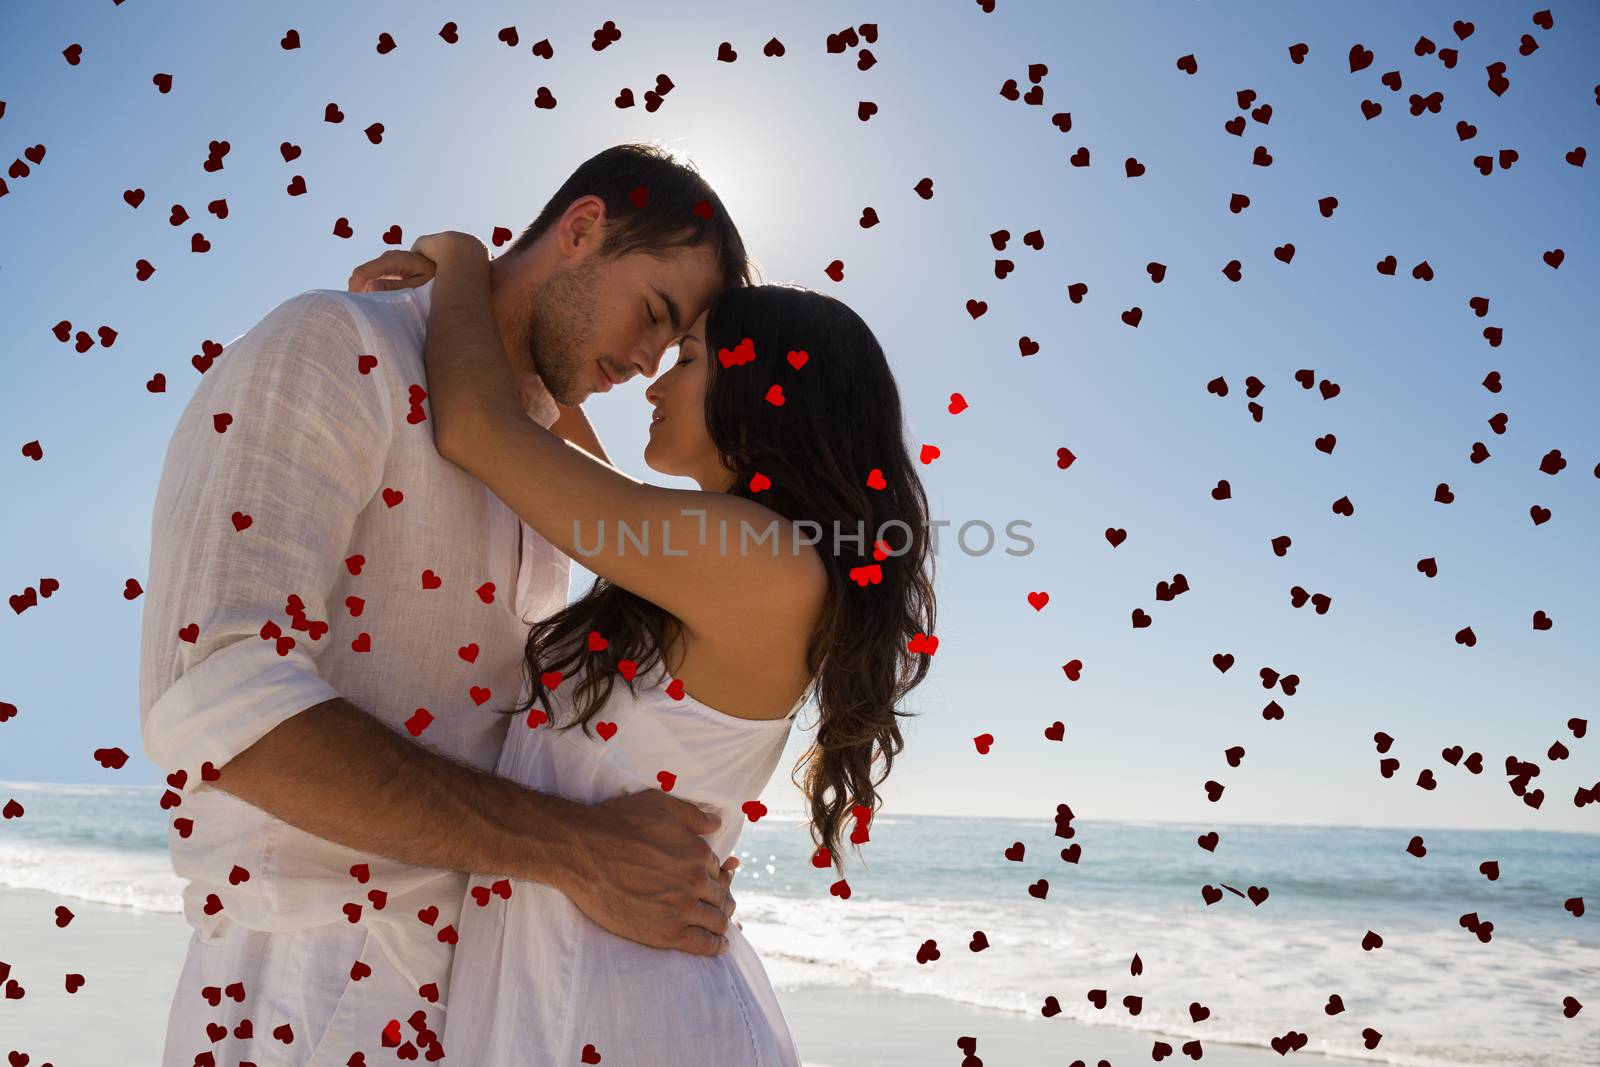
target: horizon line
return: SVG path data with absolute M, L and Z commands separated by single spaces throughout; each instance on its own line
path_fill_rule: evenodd
M 1421 832 L 1425 831 L 1507 833 L 1558 833 L 1585 836 L 1600 835 L 1600 827 L 1593 830 L 1528 827 L 1385 825 L 1363 823 L 1289 822 L 1251 822 L 1219 819 L 1200 822 L 1191 819 L 1177 820 L 1143 818 L 1087 817 L 1074 815 L 1072 822 L 1081 823 L 1117 823 L 1133 825 L 1144 824 L 1165 827 L 1189 827 L 1206 828 L 1225 826 L 1265 828 L 1393 830 L 1399 832 Z M 144 791 L 159 794 L 169 787 L 160 784 L 141 785 L 82 782 L 47 782 L 0 779 L 0 786 L 84 788 L 133 792 Z M 903 817 L 909 818 L 985 820 L 1015 822 L 1049 821 L 1050 817 L 1042 815 L 1005 815 L 957 814 L 926 812 L 880 812 L 873 821 Z M 804 821 L 809 813 L 798 808 L 771 808 L 765 817 L 780 821 Z

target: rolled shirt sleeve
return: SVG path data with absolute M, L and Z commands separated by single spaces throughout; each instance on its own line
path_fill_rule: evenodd
M 313 290 L 286 300 L 224 350 L 204 375 L 169 444 L 152 518 L 150 566 L 142 618 L 140 696 L 142 739 L 148 757 L 166 771 L 186 769 L 191 790 L 205 761 L 219 768 L 285 720 L 339 694 L 319 673 L 318 660 L 329 644 L 328 633 L 293 629 L 288 609 L 291 595 L 303 602 L 304 618 L 320 624 L 329 621 L 326 600 L 346 553 L 357 518 L 381 487 L 392 431 L 391 399 L 381 374 L 362 375 L 357 355 L 374 351 L 372 334 L 337 291 Z M 292 649 L 261 633 L 270 621 L 294 643 Z M 223 433 L 217 431 L 215 416 L 232 416 Z M 192 643 L 179 634 L 190 625 L 199 627 Z

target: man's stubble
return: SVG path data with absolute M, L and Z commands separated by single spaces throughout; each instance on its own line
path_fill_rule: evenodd
M 598 264 L 591 257 L 577 265 L 560 270 L 544 281 L 527 304 L 522 332 L 527 339 L 525 356 L 527 368 L 539 375 L 550 394 L 563 406 L 580 405 L 594 390 L 592 379 L 585 372 L 594 355 L 590 341 L 595 321 L 597 283 L 600 275 Z

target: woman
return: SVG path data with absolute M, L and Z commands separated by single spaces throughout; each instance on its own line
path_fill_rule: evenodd
M 446 233 L 420 239 L 414 285 L 434 276 L 425 358 L 432 425 L 438 452 L 483 481 L 528 524 L 599 577 L 585 596 L 533 626 L 526 645 L 527 686 L 495 774 L 588 804 L 642 789 L 664 788 L 720 813 L 722 822 L 706 841 L 725 864 L 785 745 L 797 713 L 813 694 L 818 706 L 817 737 L 803 759 L 817 865 L 842 876 L 841 835 L 852 818 L 863 832 L 893 758 L 902 746 L 895 705 L 927 674 L 928 658 L 907 643 L 935 629 L 926 498 L 904 440 L 898 391 L 880 347 L 863 321 L 836 299 L 795 287 L 731 288 L 716 299 L 680 340 L 678 360 L 645 393 L 654 410 L 644 460 L 654 471 L 694 479 L 699 492 L 640 484 L 528 418 L 517 399 L 492 315 L 487 248 L 470 234 Z M 463 911 L 443 1047 L 464 1063 L 799 1065 L 798 1053 L 762 964 L 736 925 L 727 928 L 728 950 L 711 956 L 647 947 L 602 929 L 552 887 L 517 880 L 509 897 L 491 891 L 493 875 L 474 875 Z

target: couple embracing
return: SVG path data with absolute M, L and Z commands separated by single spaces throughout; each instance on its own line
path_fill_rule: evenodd
M 462 233 L 434 234 L 356 267 L 346 290 L 308 290 L 277 305 L 206 371 L 172 434 L 156 498 L 141 643 L 141 720 L 145 749 L 177 789 L 168 840 L 193 934 L 169 1016 L 164 1067 L 320 1067 L 401 1058 L 480 1065 L 799 1065 L 799 1054 L 764 968 L 732 916 L 736 841 L 807 705 L 814 735 L 798 765 L 819 866 L 843 878 L 845 841 L 882 801 L 878 788 L 902 745 L 898 705 L 929 669 L 918 636 L 935 631 L 926 496 L 907 446 L 897 385 L 872 330 L 843 302 L 799 287 L 757 284 L 741 238 L 717 195 L 692 166 L 653 146 L 622 144 L 583 162 L 503 255 Z M 644 464 L 697 490 L 642 483 L 615 468 L 582 409 L 585 398 L 643 376 L 651 421 Z M 566 602 L 572 559 L 598 576 L 586 594 Z

